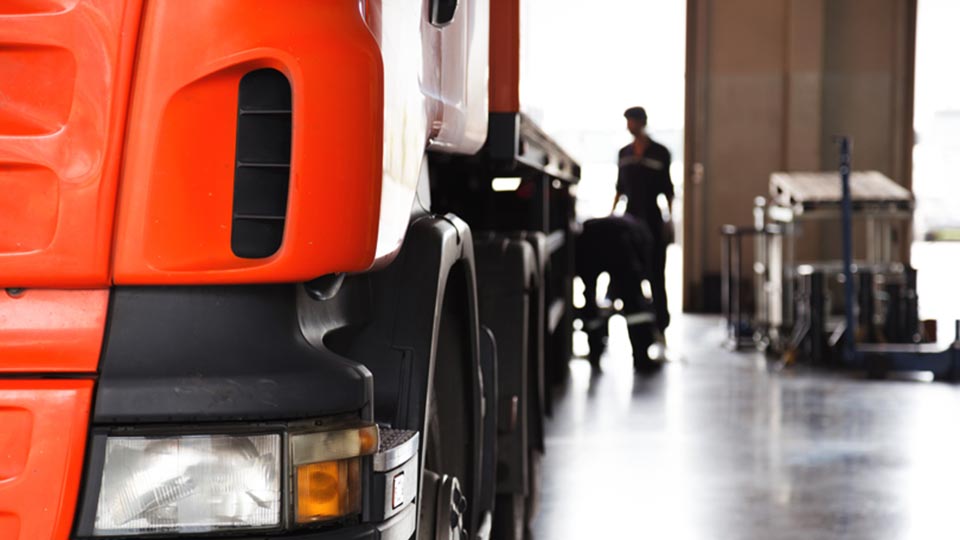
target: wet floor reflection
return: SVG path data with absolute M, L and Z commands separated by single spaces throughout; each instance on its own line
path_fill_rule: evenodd
M 572 363 L 570 382 L 548 427 L 541 512 L 535 527 L 538 540 L 602 538 L 709 539 L 960 539 L 960 520 L 955 519 L 954 498 L 960 478 L 960 387 L 937 383 L 864 381 L 840 374 L 774 370 L 758 355 L 730 353 L 718 347 L 720 336 L 715 318 L 681 317 L 668 332 L 674 361 L 654 378 L 634 377 L 630 363 L 629 343 L 621 320 L 612 324 L 610 351 L 603 361 L 604 374 L 593 376 L 585 360 Z

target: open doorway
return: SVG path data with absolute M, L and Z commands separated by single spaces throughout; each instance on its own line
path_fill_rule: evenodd
M 686 0 L 524 0 L 522 4 L 521 87 L 521 108 L 577 159 L 582 167 L 582 179 L 578 187 L 578 218 L 583 220 L 610 214 L 615 193 L 618 150 L 631 142 L 623 116 L 624 109 L 634 106 L 645 106 L 649 116 L 648 131 L 651 137 L 668 148 L 672 155 L 671 177 L 675 187 L 676 199 L 673 205 L 677 239 L 682 238 L 684 120 Z M 682 304 L 682 252 L 676 244 L 667 249 L 667 288 L 671 313 L 680 313 Z
M 960 19 L 960 3 L 955 0 L 918 0 L 915 87 L 914 124 L 916 139 L 913 155 L 913 189 L 917 204 L 915 216 L 912 262 L 918 269 L 918 293 L 921 318 L 942 320 L 960 317 L 956 307 L 956 294 L 942 294 L 947 291 L 959 292 L 954 270 L 960 262 L 960 145 L 960 72 L 956 68 L 955 54 L 960 48 L 960 36 L 955 29 L 956 21 Z M 941 340 L 950 340 L 953 332 L 941 332 Z M 940 328 L 951 327 L 941 323 Z
M 960 35 L 956 31 L 956 21 L 960 19 L 960 3 L 955 0 L 920 0 L 918 4 L 914 126 L 916 134 L 913 189 L 917 199 L 915 230 L 917 239 L 928 240 L 951 239 L 960 240 L 960 215 L 957 211 L 957 203 L 960 199 L 960 75 L 955 64 L 955 54 L 960 48 Z

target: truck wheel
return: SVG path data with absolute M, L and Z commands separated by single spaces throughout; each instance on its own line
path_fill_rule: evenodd
M 442 463 L 443 449 L 439 426 L 436 415 L 432 415 L 427 425 L 426 460 L 423 482 L 418 540 L 466 540 L 468 536 L 464 524 L 468 501 L 462 491 L 457 477 L 437 472 L 437 470 L 446 468 Z
M 474 421 L 480 411 L 473 411 L 471 396 L 477 381 L 470 378 L 466 360 L 475 354 L 468 323 L 466 298 L 459 294 L 462 288 L 451 286 L 445 294 L 439 327 L 434 375 L 425 428 L 424 456 L 424 475 L 418 538 L 422 540 L 467 540 L 470 525 L 467 494 L 472 492 L 473 469 L 478 466 L 476 451 L 478 447 L 473 432 Z

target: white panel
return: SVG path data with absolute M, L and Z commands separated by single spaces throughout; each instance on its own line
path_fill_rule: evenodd
M 430 0 L 366 0 L 366 15 L 372 31 L 380 44 L 383 59 L 385 101 L 384 128 L 383 182 L 379 232 L 376 256 L 379 265 L 390 260 L 399 249 L 415 202 L 417 184 L 423 173 L 424 157 L 426 148 L 461 154 L 475 154 L 486 141 L 488 109 L 487 103 L 489 11 L 488 0 L 461 0 L 454 21 L 442 29 L 430 25 L 426 11 Z
M 489 0 L 461 0 L 455 21 L 441 31 L 443 52 L 442 57 L 440 97 L 443 109 L 442 124 L 438 134 L 430 139 L 430 149 L 454 153 L 471 154 L 478 152 L 486 141 L 488 116 L 489 24 Z
M 373 31 L 381 46 L 384 69 L 384 92 L 385 96 L 383 174 L 381 209 L 376 259 L 381 263 L 388 259 L 398 251 L 407 227 L 413 205 L 428 133 L 426 102 L 420 85 L 424 72 L 424 58 L 420 24 L 425 20 L 422 9 L 425 3 L 421 0 L 374 0 L 367 3 L 368 17 Z

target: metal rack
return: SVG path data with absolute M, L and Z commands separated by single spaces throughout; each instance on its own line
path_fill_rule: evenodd
M 765 211 L 769 221 L 779 226 L 780 236 L 771 241 L 763 253 L 758 253 L 757 263 L 779 271 L 768 272 L 768 281 L 764 289 L 766 313 L 757 314 L 766 324 L 771 341 L 782 347 L 795 322 L 796 288 L 799 278 L 798 269 L 803 265 L 812 266 L 824 274 L 827 279 L 835 279 L 845 270 L 841 259 L 825 258 L 809 261 L 797 261 L 797 244 L 804 222 L 841 220 L 843 213 L 843 185 L 840 172 L 778 172 L 772 174 L 770 180 L 771 200 Z M 866 257 L 855 264 L 861 267 L 870 267 L 874 273 L 896 273 L 903 263 L 896 248 L 898 225 L 912 220 L 914 205 L 913 195 L 908 190 L 877 171 L 859 171 L 849 173 L 849 194 L 851 219 L 857 219 L 865 224 Z
M 927 370 L 942 378 L 960 378 L 960 321 L 957 325 L 954 344 L 941 351 L 935 344 L 925 343 L 918 315 L 915 269 L 899 260 L 895 234 L 900 223 L 911 219 L 915 202 L 910 192 L 878 172 L 850 172 L 850 143 L 845 137 L 840 142 L 840 167 L 837 173 L 775 173 L 770 177 L 771 204 L 759 197 L 755 202 L 753 227 L 726 226 L 721 230 L 723 262 L 723 313 L 726 320 L 728 343 L 737 348 L 751 341 L 762 348 L 771 345 L 787 358 L 843 365 L 879 375 L 898 370 Z M 796 259 L 796 244 L 803 221 L 838 219 L 842 236 L 842 259 L 824 257 L 800 264 Z M 753 289 L 753 315 L 747 318 L 744 308 L 742 258 L 743 238 L 754 240 Z M 866 259 L 854 261 L 853 219 L 862 220 L 865 225 Z M 834 305 L 843 305 L 843 317 L 834 316 Z
M 820 280 L 818 289 L 829 290 L 830 284 L 841 280 L 846 268 L 842 259 L 826 257 L 802 261 L 797 258 L 797 245 L 802 237 L 803 225 L 809 222 L 841 221 L 843 214 L 843 185 L 840 172 L 776 172 L 770 176 L 770 201 L 759 196 L 755 201 L 752 227 L 723 226 L 721 233 L 723 314 L 726 322 L 728 345 L 733 348 L 753 345 L 762 349 L 769 346 L 779 351 L 789 348 L 797 341 L 797 333 L 810 321 L 797 319 L 799 302 L 809 298 L 810 274 L 815 272 Z M 858 279 L 864 276 L 902 276 L 905 267 L 896 248 L 898 225 L 912 219 L 914 204 L 911 192 L 875 170 L 849 173 L 850 216 L 865 223 L 866 257 L 855 262 L 854 271 Z M 754 255 L 749 277 L 745 276 L 743 255 L 745 239 L 751 239 Z M 744 294 L 750 288 L 752 295 Z

